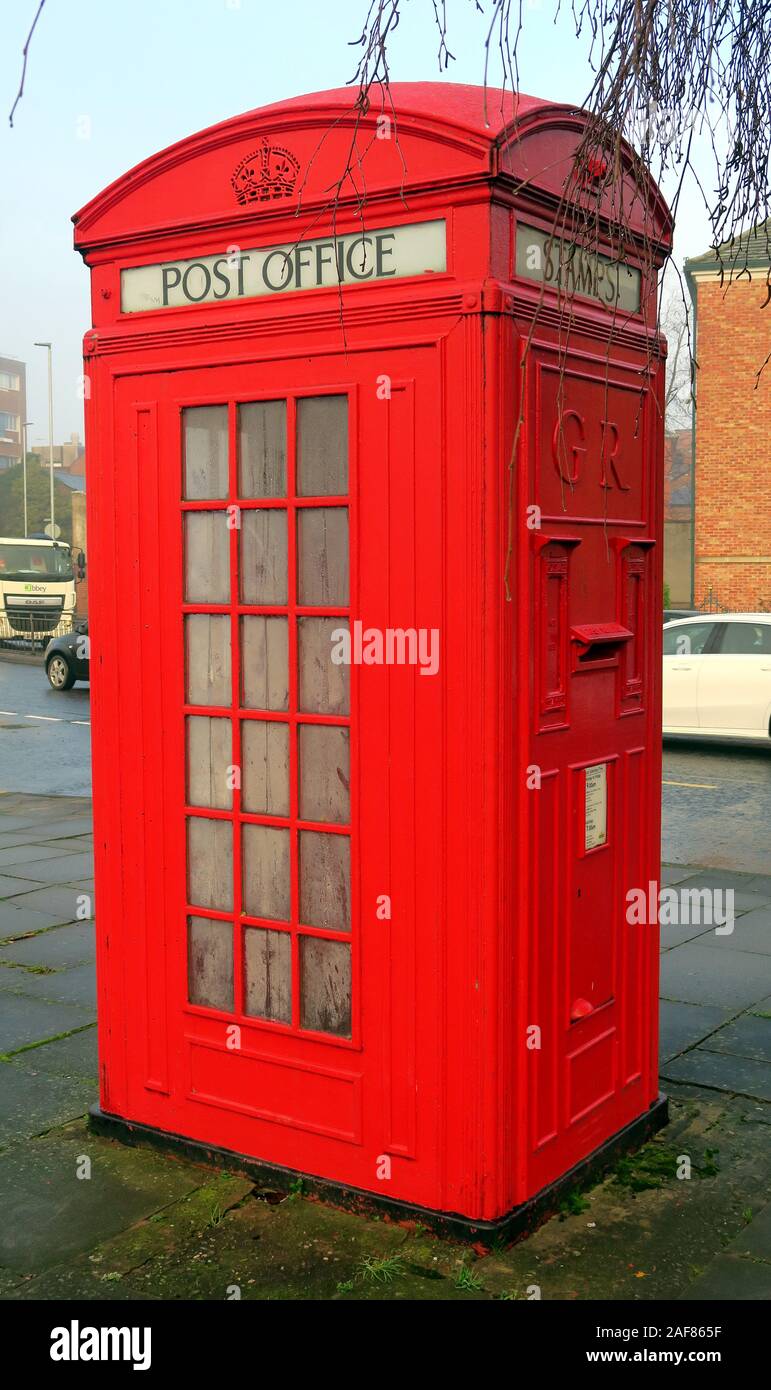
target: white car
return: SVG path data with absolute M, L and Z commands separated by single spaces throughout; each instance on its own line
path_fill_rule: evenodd
M 673 735 L 696 735 L 704 737 L 767 740 L 771 737 L 771 613 L 721 613 L 675 620 L 665 624 L 663 630 L 663 733 Z

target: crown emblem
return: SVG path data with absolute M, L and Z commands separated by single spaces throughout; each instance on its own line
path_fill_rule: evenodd
M 290 197 L 293 192 L 299 169 L 299 160 L 286 148 L 270 145 L 264 139 L 258 148 L 243 159 L 235 169 L 231 181 L 238 203 L 244 205 L 253 201 L 265 201 Z

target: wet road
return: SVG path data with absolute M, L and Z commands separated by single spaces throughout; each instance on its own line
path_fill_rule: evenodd
M 771 746 L 757 749 L 729 745 L 713 746 L 690 744 L 684 741 L 666 741 L 664 755 L 662 857 L 665 862 L 702 865 L 758 873 L 771 873 Z M 13 663 L 0 658 L 0 791 L 19 791 L 58 795 L 90 795 L 90 713 L 88 685 L 79 684 L 67 692 L 55 693 L 49 686 L 42 667 Z
M 736 745 L 699 745 L 680 740 L 667 740 L 664 751 L 662 853 L 665 862 L 693 864 L 757 873 L 771 873 L 771 743 L 757 749 Z
M 49 685 L 43 667 L 12 662 L 0 657 L 0 792 L 21 792 L 69 796 L 90 795 L 90 701 L 88 684 L 77 683 L 70 691 L 56 692 Z

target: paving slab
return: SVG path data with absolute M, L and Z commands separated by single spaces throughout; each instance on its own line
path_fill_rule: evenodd
M 733 870 L 717 868 L 712 869 L 699 867 L 691 870 L 690 876 L 683 880 L 680 886 L 694 887 L 727 888 L 733 888 L 736 893 L 749 891 L 754 892 L 751 886 L 753 880 L 757 880 L 759 875 L 750 874 Z
M 737 1009 L 746 1008 L 768 994 L 771 986 L 771 960 L 767 957 L 737 950 L 718 950 L 712 945 L 705 945 L 701 939 L 662 953 L 661 960 L 660 994 L 665 998 L 682 1002 L 708 1004 Z M 725 942 L 731 938 L 721 938 Z
M 26 1137 L 34 1136 L 86 1114 L 89 1105 L 93 1104 L 97 1088 L 79 1077 L 34 1073 L 4 1060 L 0 1065 L 0 1143 L 5 1144 Z
M 771 899 L 771 874 L 755 874 L 750 880 L 746 886 L 750 891 L 757 892 L 763 892 Z
M 47 1001 L 5 990 L 0 1005 L 0 1053 L 8 1054 L 30 1043 L 58 1037 L 93 1021 L 93 1010 L 71 1003 Z
M 96 1026 L 92 1024 L 79 1031 L 58 1039 L 11 1054 L 10 1063 L 34 1074 L 77 1077 L 92 1084 L 94 1099 L 97 1092 L 98 1070 L 97 1037 Z
M 0 940 L 4 941 L 34 932 L 43 931 L 50 927 L 60 925 L 62 921 L 61 913 L 53 913 L 23 905 L 23 899 L 18 899 L 18 906 L 6 902 L 0 903 Z
M 21 938 L 0 947 L 0 962 L 28 965 L 40 965 L 52 967 L 73 966 L 93 960 L 95 952 L 95 931 L 93 922 L 75 922 Z
M 83 850 L 93 850 L 93 833 L 83 834 L 69 838 L 65 841 L 53 839 L 44 839 L 36 842 L 42 848 L 62 853 L 66 847 L 67 852 L 75 852 Z
M 39 881 L 29 878 L 25 878 L 18 876 L 11 876 L 6 873 L 0 875 L 0 899 L 10 899 L 40 887 Z
M 80 850 L 74 853 L 49 858 L 43 852 L 38 860 L 17 866 L 5 865 L 4 872 L 6 876 L 14 876 L 18 866 L 20 878 L 24 874 L 40 883 L 56 884 L 69 882 L 91 877 L 93 873 L 93 857 L 87 852 Z
M 771 1066 L 766 1063 L 698 1047 L 664 1064 L 662 1074 L 665 1080 L 672 1079 L 771 1102 Z
M 0 847 L 30 843 L 33 839 L 37 838 L 36 832 L 38 823 L 34 817 L 15 817 L 2 810 L 2 806 L 0 802 Z
M 60 859 L 64 857 L 61 844 L 54 843 L 49 845 L 25 843 L 0 849 L 0 872 L 12 874 L 14 870 L 19 869 L 24 875 L 25 871 L 22 866 L 37 864 L 52 859 Z M 70 852 L 75 854 L 84 852 L 84 847 L 80 844 Z M 29 867 L 25 873 L 32 877 L 32 872 Z
M 62 843 L 93 832 L 92 816 L 65 817 L 54 819 L 40 819 L 26 823 L 29 831 L 28 842 L 57 842 Z M 0 822 L 4 828 L 10 830 L 11 826 L 5 827 L 5 817 L 1 817 Z M 22 828 L 18 826 L 14 829 Z
M 659 1053 L 662 1062 L 668 1061 L 708 1037 L 725 1024 L 733 1011 L 713 1005 L 691 1004 L 662 1000 L 660 1004 L 659 1025 L 660 1032 Z
M 5 1215 L 0 1227 L 0 1266 L 26 1274 L 45 1269 L 114 1235 L 126 1227 L 162 1209 L 202 1184 L 201 1170 L 183 1161 L 173 1162 L 149 1151 L 128 1148 L 92 1136 L 80 1122 L 29 1143 L 15 1145 L 0 1156 L 0 1207 Z M 84 1172 L 83 1157 L 90 1159 L 90 1178 L 77 1178 L 78 1171 Z
M 73 886 L 50 886 L 41 888 L 37 883 L 32 891 L 9 901 L 11 905 L 29 907 L 58 916 L 58 921 L 62 923 L 75 920 L 78 908 L 78 895 L 83 889 L 83 885 Z
M 683 923 L 667 924 L 662 923 L 659 927 L 660 951 L 664 952 L 672 949 L 689 941 L 712 934 L 715 929 L 714 925 L 704 924 L 687 924 Z
M 771 1019 L 765 1019 L 748 1014 L 744 1014 L 710 1036 L 702 1045 L 702 1049 L 751 1059 L 771 1065 Z
M 730 888 L 734 895 L 734 909 L 736 913 L 769 906 L 768 894 L 755 891 L 751 888 L 747 875 L 732 874 L 727 870 L 724 876 L 718 871 L 705 871 L 678 882 L 676 886 L 678 891 L 697 889 L 719 890 L 723 892 Z
M 720 936 L 712 932 L 702 938 L 704 944 L 713 945 L 722 949 L 729 946 L 736 950 L 771 956 L 771 908 L 758 908 L 736 916 L 733 932 L 729 935 Z
M 757 1213 L 753 1213 L 752 1218 L 741 1233 L 733 1240 L 725 1253 L 762 1260 L 771 1264 L 771 1202 Z
M 771 1265 L 738 1258 L 732 1255 L 725 1254 L 717 1257 L 706 1272 L 678 1297 L 685 1299 L 720 1301 L 771 1301 Z
M 96 1008 L 96 982 L 95 963 L 91 962 L 47 973 L 38 973 L 21 967 L 0 969 L 0 999 L 5 1000 L 9 992 L 22 997 L 65 1002 L 82 1006 L 95 1016 Z
M 660 874 L 660 883 L 664 886 L 671 886 L 677 884 L 693 875 L 693 867 L 685 865 L 666 864 L 662 864 Z

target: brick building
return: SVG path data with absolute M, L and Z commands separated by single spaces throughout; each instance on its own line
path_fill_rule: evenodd
M 734 611 L 771 611 L 771 359 L 758 379 L 757 375 L 771 351 L 771 220 L 725 246 L 686 261 L 685 272 L 694 306 L 696 360 L 694 580 L 694 600 Z

